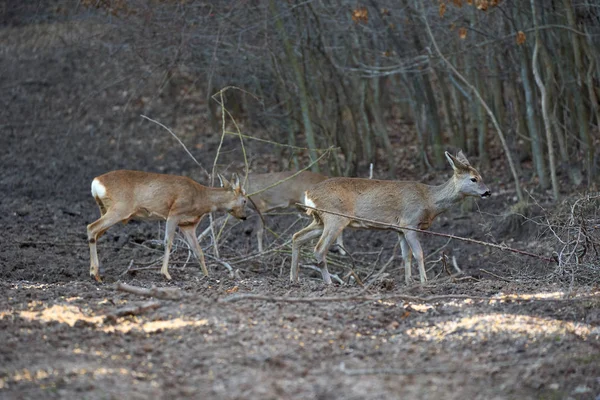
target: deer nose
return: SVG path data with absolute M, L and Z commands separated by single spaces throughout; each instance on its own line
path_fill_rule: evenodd
M 483 198 L 491 196 L 491 192 L 492 191 L 488 190 L 480 196 Z

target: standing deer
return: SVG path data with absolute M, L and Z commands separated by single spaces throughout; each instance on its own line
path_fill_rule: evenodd
M 261 214 L 279 208 L 284 208 L 295 207 L 297 203 L 303 203 L 304 199 L 304 193 L 314 185 L 327 179 L 329 177 L 308 171 L 302 171 L 294 177 L 295 172 L 289 171 L 280 172 L 260 174 L 249 174 L 248 179 L 245 186 L 246 192 L 250 194 L 255 206 Z M 257 218 L 254 230 L 256 231 L 259 252 L 263 252 L 264 223 L 261 218 Z M 338 250 L 340 254 L 344 255 L 342 236 L 337 237 Z M 254 195 L 255 192 L 261 192 Z
M 203 253 L 195 234 L 196 228 L 205 214 L 214 211 L 225 211 L 241 219 L 246 219 L 245 206 L 247 199 L 236 174 L 232 177 L 233 185 L 219 174 L 222 188 L 206 187 L 186 177 L 126 170 L 116 170 L 97 177 L 92 181 L 91 192 L 100 209 L 101 217 L 87 226 L 88 239 L 90 250 L 90 273 L 97 281 L 101 281 L 99 273 L 99 264 L 96 246 L 97 239 L 112 226 L 121 221 L 125 223 L 130 219 L 149 220 L 166 220 L 165 235 L 165 252 L 161 272 L 167 280 L 171 279 L 168 269 L 169 256 L 176 228 L 179 227 L 190 247 L 200 262 L 204 276 L 208 275 Z
M 299 252 L 302 245 L 313 238 L 321 235 L 314 251 L 324 282 L 331 285 L 331 278 L 328 271 L 326 257 L 329 247 L 348 225 L 352 228 L 394 230 L 398 231 L 405 272 L 405 280 L 408 285 L 411 281 L 411 251 L 417 261 L 422 284 L 427 280 L 422 249 L 416 232 L 401 227 L 422 229 L 428 229 L 437 216 L 468 196 L 487 197 L 492 195 L 478 172 L 470 164 L 461 150 L 456 157 L 446 152 L 445 154 L 454 172 L 453 176 L 444 184 L 435 186 L 409 181 L 372 180 L 359 178 L 332 178 L 314 186 L 306 192 L 304 204 L 311 207 L 389 224 L 397 225 L 401 228 L 392 228 L 360 220 L 311 209 L 306 212 L 314 218 L 311 224 L 293 235 L 292 244 L 292 260 L 290 278 L 292 282 L 298 281 Z

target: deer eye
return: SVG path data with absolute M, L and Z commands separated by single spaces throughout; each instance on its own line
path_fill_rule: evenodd
M 471 178 L 472 183 L 473 182 L 477 182 L 477 178 Z

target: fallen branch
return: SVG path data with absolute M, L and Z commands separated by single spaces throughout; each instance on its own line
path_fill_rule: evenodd
M 406 230 L 418 232 L 462 241 L 499 249 L 504 251 L 508 251 L 540 259 L 549 262 L 557 263 L 556 259 L 547 257 L 540 255 L 517 249 L 510 248 L 510 247 L 463 237 L 415 228 L 402 226 L 359 217 L 313 207 L 305 205 L 306 204 L 297 203 L 297 205 L 304 208 L 327 213 L 348 218 L 354 220 L 370 223 L 382 228 L 389 228 L 398 231 Z
M 440 367 L 410 368 L 405 369 L 391 368 L 348 369 L 346 369 L 344 363 L 341 363 L 339 368 L 342 373 L 353 376 L 360 375 L 415 375 L 438 374 L 447 374 L 462 373 L 470 371 L 477 372 L 475 371 L 491 370 L 512 367 L 519 365 L 528 365 L 533 363 L 531 362 L 513 362 L 501 362 L 485 364 L 478 364 L 471 366 L 463 366 L 459 368 Z
M 221 302 L 235 302 L 243 300 L 259 300 L 273 302 L 300 303 L 324 303 L 335 302 L 358 301 L 369 301 L 402 300 L 408 302 L 423 303 L 432 302 L 440 300 L 459 299 L 490 300 L 493 298 L 464 295 L 444 295 L 425 297 L 425 298 L 401 294 L 382 296 L 374 296 L 364 295 L 364 290 L 357 294 L 349 296 L 329 297 L 279 297 L 250 294 L 238 294 L 218 300 Z
M 599 293 L 593 293 L 587 296 L 573 297 L 549 298 L 538 298 L 532 297 L 526 298 L 522 298 L 515 296 L 506 295 L 495 297 L 491 297 L 464 295 L 459 294 L 453 295 L 440 295 L 424 297 L 413 296 L 402 294 L 395 294 L 379 296 L 374 296 L 364 295 L 365 290 L 363 290 L 356 295 L 333 297 L 280 297 L 252 294 L 238 294 L 217 300 L 223 303 L 228 303 L 246 300 L 253 300 L 273 302 L 294 303 L 322 303 L 345 302 L 349 301 L 372 302 L 395 300 L 401 300 L 406 302 L 419 303 L 431 303 L 443 300 L 452 300 L 463 299 L 487 301 L 524 302 L 552 302 L 583 301 L 593 299 L 600 299 Z
M 156 309 L 160 307 L 161 303 L 157 301 L 150 301 L 137 305 L 132 305 L 120 308 L 111 313 L 106 315 L 106 320 L 110 320 L 114 321 L 119 317 L 140 315 L 150 310 Z
M 119 282 L 117 282 L 116 286 L 116 290 L 125 292 L 141 296 L 151 297 L 168 300 L 177 300 L 183 297 L 182 293 L 179 288 L 159 288 L 154 286 L 150 289 L 129 285 Z

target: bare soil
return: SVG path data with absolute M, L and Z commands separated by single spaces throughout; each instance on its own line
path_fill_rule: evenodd
M 167 91 L 160 85 L 160 72 L 153 72 L 103 24 L 91 20 L 31 21 L 15 16 L 4 16 L 0 42 L 0 283 L 0 398 L 88 398 L 357 399 L 361 398 L 486 399 L 591 399 L 600 397 L 600 289 L 550 279 L 552 264 L 454 240 L 429 236 L 421 238 L 430 267 L 428 285 L 405 286 L 398 257 L 366 291 L 354 282 L 326 287 L 314 271 L 302 268 L 300 285 L 288 283 L 289 251 L 285 246 L 264 256 L 252 257 L 256 249 L 251 222 L 226 225 L 219 254 L 237 270 L 233 280 L 222 265 L 209 258 L 210 279 L 205 277 L 181 240 L 172 255 L 172 282 L 164 282 L 157 269 L 162 255 L 160 223 L 134 223 L 110 229 L 97 245 L 105 279 L 101 284 L 89 279 L 89 258 L 85 227 L 99 216 L 89 190 L 93 177 L 112 169 L 127 168 L 186 175 L 207 184 L 206 177 L 167 131 L 139 117 L 141 113 L 166 124 L 176 132 L 205 168 L 211 168 L 220 137 L 206 128 L 206 105 L 191 92 Z M 432 230 L 495 242 L 547 255 L 553 252 L 529 225 L 518 234 L 500 236 L 501 214 L 515 201 L 504 176 L 496 171 L 480 171 L 495 194 L 489 201 L 478 201 L 472 211 L 454 210 L 436 220 Z M 397 238 L 390 232 L 353 232 L 346 234 L 346 244 L 354 257 L 333 256 L 332 272 L 344 278 L 352 267 L 362 279 L 379 271 L 393 254 Z M 117 281 L 144 287 L 178 287 L 184 295 L 181 300 L 159 300 L 160 306 L 139 315 L 111 318 L 122 307 L 144 304 L 148 299 L 114 290 Z M 447 178 L 448 171 L 425 177 L 411 168 L 410 153 L 415 151 L 404 135 L 391 135 L 398 144 L 398 164 L 403 178 L 438 183 Z M 293 214 L 268 217 L 269 226 L 282 237 L 268 236 L 273 249 L 308 222 Z M 278 163 L 272 147 L 248 141 L 248 150 L 254 170 L 266 171 Z M 242 168 L 239 141 L 226 137 L 218 165 L 221 171 Z M 275 301 L 248 299 L 229 300 L 247 293 L 270 297 Z M 325 297 L 330 301 L 284 302 L 280 298 L 311 299 Z M 462 274 L 457 274 L 450 261 L 454 255 Z M 439 297 L 426 301 L 398 296 Z M 212 255 L 209 239 L 201 244 Z M 443 253 L 449 259 L 445 266 L 439 259 Z M 360 293 L 361 298 L 340 300 Z M 308 251 L 303 262 L 312 262 Z

